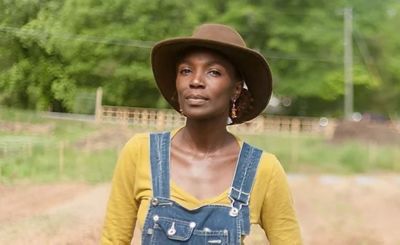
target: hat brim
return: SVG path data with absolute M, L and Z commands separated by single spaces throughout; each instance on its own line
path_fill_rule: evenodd
M 267 62 L 263 56 L 257 52 L 251 49 L 225 43 L 204 39 L 186 37 L 188 38 L 178 38 L 166 40 L 158 43 L 153 47 L 151 57 L 152 68 L 155 80 L 162 95 L 175 110 L 179 111 L 179 106 L 178 101 L 173 99 L 176 92 L 176 67 L 178 56 L 181 52 L 191 47 L 202 47 L 217 51 L 221 53 L 230 60 L 242 75 L 250 93 L 253 99 L 252 108 L 240 118 L 235 119 L 236 124 L 251 120 L 259 115 L 266 107 L 270 99 L 272 91 L 272 78 L 271 71 Z

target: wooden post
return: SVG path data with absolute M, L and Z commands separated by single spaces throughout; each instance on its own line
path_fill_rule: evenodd
M 100 122 L 102 118 L 102 88 L 100 87 L 98 87 L 96 93 L 96 98 L 95 115 L 95 120 L 96 122 Z
M 292 118 L 290 125 L 291 123 L 290 130 L 291 133 L 296 135 L 297 137 L 297 134 L 301 131 L 300 126 L 300 120 L 296 118 L 294 118 L 293 120 Z
M 4 156 L 7 156 L 8 152 L 8 149 L 7 144 L 4 144 L 3 150 L 4 154 Z
M 28 156 L 31 157 L 32 155 L 32 141 L 29 141 L 28 146 Z
M 293 119 L 291 122 L 291 134 L 290 134 L 292 138 L 291 151 L 291 163 L 296 166 L 299 160 L 299 143 L 300 125 L 300 120 L 296 119 Z
M 147 110 L 143 110 L 142 113 L 142 121 L 141 125 L 147 128 L 149 128 L 148 112 Z
M 393 163 L 392 161 L 393 166 L 392 170 L 396 170 L 396 171 L 400 169 L 397 165 L 400 161 L 400 151 L 398 147 L 396 147 L 395 150 L 394 154 Z
M 375 143 L 369 142 L 368 145 L 368 160 L 369 166 L 374 165 L 376 160 L 376 148 L 374 144 Z
M 165 129 L 165 113 L 162 111 L 158 111 L 156 118 L 157 122 L 156 120 L 156 129 L 159 130 Z

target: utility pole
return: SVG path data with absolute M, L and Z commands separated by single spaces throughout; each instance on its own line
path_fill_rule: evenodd
M 345 89 L 344 98 L 344 105 L 345 119 L 350 120 L 353 113 L 353 59 L 352 36 L 352 8 L 345 8 L 344 11 L 344 84 Z

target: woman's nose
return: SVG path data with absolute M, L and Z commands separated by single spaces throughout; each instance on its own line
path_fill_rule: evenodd
M 193 77 L 190 82 L 190 87 L 193 88 L 199 88 L 199 87 L 201 88 L 205 86 L 203 78 L 201 73 L 195 73 Z

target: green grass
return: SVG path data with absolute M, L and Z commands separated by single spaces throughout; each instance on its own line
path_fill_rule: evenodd
M 117 148 L 106 149 L 102 151 L 89 151 L 76 147 L 76 142 L 81 141 L 98 130 L 104 127 L 88 122 L 81 122 L 60 120 L 46 119 L 40 116 L 40 114 L 28 111 L 17 110 L 13 110 L 5 108 L 0 108 L 0 120 L 17 124 L 23 124 L 22 130 L 15 132 L 9 132 L 0 130 L 0 182 L 7 183 L 20 181 L 41 182 L 49 182 L 75 180 L 91 182 L 101 182 L 108 181 L 111 177 L 118 152 Z M 39 125 L 49 125 L 51 129 L 47 132 L 42 132 L 38 133 L 33 130 L 29 130 Z M 60 144 L 64 144 L 63 148 Z
M 0 120 L 5 121 L 22 122 L 39 123 L 47 121 L 47 120 L 43 118 L 37 113 L 33 111 L 15 109 L 2 106 L 0 106 Z
M 0 182 L 10 183 L 18 181 L 43 182 L 68 181 L 77 181 L 96 183 L 110 180 L 118 153 L 118 149 L 114 148 L 107 149 L 100 151 L 88 151 L 77 147 L 72 143 L 68 143 L 68 141 L 58 141 L 56 137 L 50 137 L 44 141 L 28 141 L 32 145 L 28 147 L 9 147 L 7 153 L 0 154 Z
M 18 123 L 25 123 L 26 129 L 19 132 L 8 132 L 0 129 L 0 183 L 11 183 L 24 181 L 31 182 L 82 181 L 93 183 L 110 181 L 119 150 L 115 145 L 102 150 L 84 149 L 78 146 L 77 142 L 84 140 L 93 133 L 113 127 L 120 127 L 116 125 L 97 125 L 93 123 L 46 119 L 35 113 L 8 109 L 0 111 L 0 120 Z M 276 155 L 283 165 L 287 172 L 302 173 L 318 173 L 341 174 L 388 172 L 395 172 L 400 173 L 400 146 L 363 144 L 359 142 L 332 143 L 321 136 L 304 134 L 292 135 L 285 133 L 269 133 L 262 135 L 240 135 L 243 139 L 263 149 Z M 37 133 L 29 131 L 29 125 L 52 125 L 51 131 L 47 133 Z M 3 145 L 7 145 L 6 150 Z
M 263 149 L 276 155 L 284 167 L 289 172 L 318 173 L 345 174 L 375 172 L 400 172 L 400 150 L 398 145 L 383 145 L 369 144 L 353 141 L 338 143 L 334 143 L 319 136 L 313 136 L 302 134 L 296 135 L 271 133 L 271 134 L 252 136 L 242 136 L 242 138 L 255 145 Z
M 41 182 L 72 181 L 79 181 L 93 183 L 102 182 L 110 180 L 113 170 L 115 161 L 117 157 L 117 150 L 113 149 L 109 149 L 99 152 L 83 152 L 79 150 L 71 148 L 65 148 L 62 160 L 61 161 L 59 149 L 36 149 L 33 155 L 29 156 L 18 156 L 6 159 L 0 162 L 2 177 L 1 182 L 10 183 L 18 181 Z
M 66 144 L 62 145 L 61 141 L 51 140 L 45 143 L 41 142 L 33 143 L 30 150 L 28 147 L 23 148 L 11 148 L 7 154 L 0 155 L 0 182 L 4 182 L 9 183 L 18 181 L 49 182 L 75 180 L 91 182 L 101 182 L 108 181 L 111 177 L 115 162 L 117 158 L 118 149 L 113 148 L 100 151 L 85 151 L 74 146 Z

